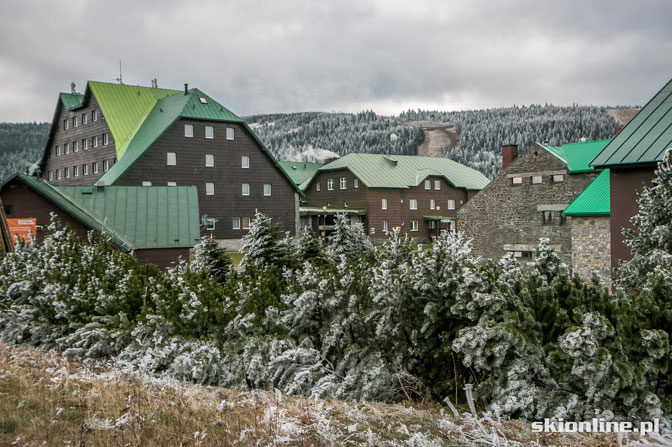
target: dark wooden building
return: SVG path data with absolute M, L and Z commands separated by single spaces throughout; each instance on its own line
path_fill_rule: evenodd
M 189 260 L 189 250 L 200 240 L 198 195 L 195 187 L 173 187 L 91 186 L 55 186 L 44 180 L 33 176 L 18 174 L 11 177 L 0 186 L 0 196 L 7 219 L 36 219 L 36 236 L 39 241 L 43 238 L 51 219 L 51 213 L 56 214 L 59 220 L 85 240 L 89 231 L 93 230 L 106 235 L 112 244 L 121 250 L 134 254 L 139 258 L 163 268 L 173 265 L 181 258 Z
M 212 234 L 225 245 L 235 250 L 241 237 L 248 230 L 250 220 L 257 210 L 271 217 L 285 231 L 295 235 L 298 224 L 298 204 L 300 191 L 265 146 L 242 119 L 199 90 L 185 87 L 184 91 L 94 82 L 90 81 L 83 94 L 67 93 L 60 94 L 45 152 L 39 167 L 42 178 L 58 186 L 90 185 L 119 186 L 195 186 L 198 191 L 202 235 Z
M 306 197 L 300 208 L 302 225 L 310 226 L 322 234 L 328 233 L 333 227 L 335 215 L 339 213 L 349 214 L 352 221 L 361 221 L 374 241 L 386 238 L 386 232 L 397 226 L 417 241 L 425 241 L 438 234 L 441 229 L 454 230 L 457 210 L 488 183 L 488 179 L 479 172 L 449 159 L 413 156 L 393 156 L 374 154 L 358 154 L 352 153 L 320 167 L 315 174 L 301 185 Z
M 610 192 L 611 212 L 610 216 L 611 250 L 612 267 L 616 268 L 625 260 L 629 260 L 633 256 L 624 241 L 623 228 L 633 228 L 630 220 L 638 211 L 637 194 L 643 187 L 651 184 L 657 164 L 663 159 L 666 150 L 672 148 L 672 81 L 669 81 L 635 116 L 595 158 L 590 164 L 596 168 L 610 168 Z

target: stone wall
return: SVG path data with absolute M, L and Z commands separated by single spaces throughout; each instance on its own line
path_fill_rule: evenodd
M 564 262 L 571 266 L 571 218 L 561 219 L 561 212 L 595 177 L 595 173 L 575 174 L 568 175 L 566 163 L 536 144 L 529 148 L 490 183 L 463 206 L 458 213 L 457 223 L 458 231 L 464 232 L 468 238 L 472 239 L 472 246 L 475 254 L 491 259 L 498 259 L 511 251 L 534 251 L 540 238 L 548 238 Z M 544 210 L 552 212 L 553 220 L 550 224 L 543 221 Z M 554 183 L 551 177 L 555 174 L 563 174 L 563 182 Z M 543 181 L 539 184 L 532 184 L 532 175 L 541 175 Z M 522 177 L 522 183 L 517 185 L 513 184 L 512 177 Z
M 572 221 L 571 229 L 572 241 L 572 263 L 573 273 L 577 274 L 584 281 L 589 282 L 593 272 L 598 274 L 601 284 L 611 287 L 611 252 L 610 221 L 609 216 L 575 216 Z

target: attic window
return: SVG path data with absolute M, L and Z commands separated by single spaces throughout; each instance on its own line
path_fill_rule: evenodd
M 207 98 L 201 97 L 199 97 L 199 100 L 201 104 L 206 104 L 208 103 Z
M 513 177 L 512 180 L 512 184 L 515 185 L 522 185 L 522 177 Z

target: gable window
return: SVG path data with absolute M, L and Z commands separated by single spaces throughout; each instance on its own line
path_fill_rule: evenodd
M 93 162 L 92 165 L 92 170 L 94 174 L 97 174 L 98 172 L 98 162 Z
M 91 113 L 92 117 L 92 121 L 97 121 L 98 116 L 97 111 L 95 108 Z
M 176 153 L 172 152 L 167 152 L 167 165 L 176 165 Z
M 431 180 L 425 180 L 424 183 L 424 189 L 427 190 L 431 190 Z
M 320 184 L 318 181 L 316 184 L 316 191 L 320 191 Z
M 93 138 L 92 136 L 92 144 L 94 148 L 98 147 L 99 141 L 98 136 L 94 136 Z
M 70 148 L 69 143 L 65 143 L 64 146 L 64 152 L 66 155 L 70 153 Z
M 108 160 L 104 160 L 103 163 L 103 168 L 104 172 L 107 172 L 109 168 L 109 162 Z
M 214 137 L 214 130 L 213 126 L 205 126 L 205 138 L 208 139 L 213 139 Z
M 61 154 L 61 146 L 56 146 L 56 156 L 60 156 Z
M 65 167 L 64 169 L 65 177 L 66 179 L 70 178 L 70 171 L 69 167 Z
M 73 128 L 79 127 L 78 126 L 78 116 L 74 116 L 72 119 L 73 123 Z
M 57 174 L 57 179 L 60 180 L 61 178 L 61 169 L 58 169 L 56 170 Z
M 185 124 L 184 127 L 184 136 L 189 138 L 193 137 L 193 125 L 191 124 Z
M 453 199 L 449 199 L 447 202 L 447 209 L 450 210 L 455 210 L 456 204 L 455 200 Z
M 74 153 L 75 151 L 75 153 L 79 151 L 79 142 L 74 142 L 72 143 L 73 151 Z
M 226 140 L 234 140 L 234 128 L 227 128 L 226 131 Z
M 243 217 L 242 220 L 242 229 L 249 229 L 250 222 L 250 218 L 248 217 Z
M 553 224 L 553 211 L 547 210 L 548 211 L 543 211 L 543 215 L 542 220 L 543 218 L 543 224 L 549 225 L 547 224 Z
M 241 159 L 241 167 L 244 168 L 249 168 L 250 164 L 249 160 L 249 156 L 242 156 Z
M 214 183 L 206 183 L 205 187 L 206 195 L 212 196 L 214 193 L 215 188 Z
M 359 188 L 359 181 L 356 177 L 353 181 L 353 185 L 355 189 Z
M 206 154 L 205 157 L 205 166 L 208 167 L 214 167 L 214 155 L 212 154 Z
M 109 141 L 109 137 L 107 133 L 106 133 L 104 134 L 103 135 L 103 145 L 108 145 Z
M 148 186 L 146 187 L 152 186 L 152 182 L 150 181 L 143 181 L 142 184 L 142 186 Z
M 436 203 L 434 199 L 431 199 L 430 202 L 430 210 L 435 210 L 436 208 Z
M 87 123 L 87 113 L 84 113 L 81 115 L 82 125 L 86 125 Z
M 531 184 L 541 184 L 542 182 L 542 176 L 540 175 L 536 175 L 531 177 Z
M 54 173 L 53 170 L 52 170 L 48 172 L 48 179 L 49 181 L 53 181 L 54 177 Z
M 264 196 L 271 196 L 272 188 L 271 184 L 264 184 L 263 187 L 263 192 Z
M 438 191 L 439 190 L 441 190 L 441 181 L 439 180 L 435 180 L 434 183 L 434 189 Z
M 73 166 L 73 173 L 74 177 L 78 177 L 79 175 L 79 167 L 80 166 L 77 165 Z
M 343 190 L 347 189 L 347 178 L 343 177 L 341 177 L 340 180 L 340 189 Z
M 65 130 L 69 129 L 69 121 L 68 119 L 64 119 L 63 124 L 63 129 Z
M 412 232 L 418 231 L 419 226 L 418 225 L 418 221 L 410 221 L 410 231 L 414 231 Z
M 381 226 L 382 232 L 388 232 L 388 221 L 382 221 Z
M 167 182 L 167 186 L 177 186 L 176 182 Z
M 233 217 L 232 224 L 232 229 L 237 230 L 241 228 L 241 219 L 238 217 Z
M 409 209 L 412 210 L 417 210 L 417 199 L 410 199 L 409 202 Z
M 515 185 L 522 185 L 522 177 L 512 177 L 512 184 Z
M 388 204 L 387 199 L 382 199 L 381 204 L 381 209 L 383 210 L 387 210 L 388 208 Z
M 81 144 L 83 150 L 88 150 L 88 139 L 82 139 Z
M 330 192 L 331 191 L 334 189 L 334 180 L 332 179 L 328 179 L 327 184 L 327 188 Z
M 242 191 L 241 191 L 243 196 L 249 196 L 250 194 L 250 185 L 248 184 L 242 184 Z
M 84 176 L 88 175 L 88 164 L 83 164 L 82 167 L 82 171 Z
M 560 174 L 556 174 L 554 175 L 553 176 L 553 183 L 562 183 L 564 180 L 564 175 Z

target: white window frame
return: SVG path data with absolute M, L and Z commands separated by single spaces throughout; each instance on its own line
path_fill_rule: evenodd
M 512 177 L 512 185 L 522 185 L 523 181 L 522 177 L 518 176 L 514 177 Z
M 316 191 L 320 191 L 320 182 L 317 182 L 316 185 Z
M 73 176 L 75 177 L 79 177 L 79 165 L 74 165 L 73 168 Z
M 205 167 L 214 167 L 214 154 L 205 154 Z
M 439 180 L 434 180 L 434 189 L 437 191 L 441 190 L 441 181 Z
M 553 183 L 563 183 L 564 181 L 564 175 L 562 174 L 554 174 L 552 177 Z
M 214 139 L 214 128 L 215 127 L 206 125 L 205 128 L 204 134 L 206 139 Z
M 82 165 L 82 168 L 83 176 L 87 176 L 88 174 L 88 163 L 87 165 L 86 163 Z
M 436 208 L 436 203 L 435 199 L 430 199 L 430 210 L 435 210 Z
M 70 171 L 69 167 L 65 167 L 64 170 L 64 175 L 66 179 L 69 179 L 70 177 Z
M 88 123 L 87 116 L 88 116 L 86 112 L 84 113 L 82 113 L 82 125 L 86 125 Z
M 384 220 L 386 221 L 382 221 L 381 226 L 381 231 L 384 233 L 388 232 L 388 221 Z
M 414 220 L 411 220 L 410 223 L 410 231 L 413 232 L 417 232 L 419 229 L 418 221 Z
M 250 229 L 249 228 L 250 222 L 251 219 L 248 217 L 242 217 L 241 220 L 241 229 L 246 230 Z M 247 221 L 247 225 L 246 223 Z
M 427 190 L 431 190 L 431 180 L 427 179 L 424 182 L 424 189 Z
M 355 189 L 358 189 L 359 187 L 359 182 L 357 178 L 356 177 L 353 181 L 353 185 Z
M 236 230 L 240 230 L 241 228 L 241 218 L 239 217 L 233 217 L 232 220 L 232 229 Z
M 244 183 L 241 186 L 241 195 L 244 196 L 250 196 L 250 184 Z
M 177 186 L 176 182 L 167 182 L 167 186 Z
M 346 190 L 347 188 L 347 178 L 345 177 L 341 177 L 339 181 L 339 186 L 341 190 Z
M 143 181 L 142 184 L 143 187 L 148 187 L 152 186 L 152 182 L 150 181 Z
M 177 163 L 176 158 L 176 153 L 174 152 L 167 152 L 166 155 L 166 161 L 167 165 L 172 166 L 176 166 Z
M 245 169 L 249 169 L 250 165 L 250 163 L 249 156 L 245 155 L 244 155 L 242 156 L 241 157 L 241 168 Z
M 383 210 L 387 210 L 388 208 L 388 203 L 387 199 L 383 198 L 385 199 L 381 199 L 381 209 Z
M 266 196 L 271 196 L 272 194 L 272 185 L 270 184 L 264 184 L 263 187 L 263 195 Z
M 104 133 L 106 134 L 103 134 L 103 145 L 105 146 L 109 144 L 109 137 L 108 133 Z
M 76 114 L 74 117 L 73 115 L 73 128 L 74 128 L 78 127 L 79 123 L 79 118 Z
M 226 140 L 234 140 L 235 138 L 235 133 L 234 128 L 228 127 L 226 129 Z
M 205 185 L 205 195 L 208 196 L 214 196 L 215 194 L 215 184 L 211 182 L 207 182 Z
M 68 130 L 69 128 L 69 119 L 65 118 L 67 119 L 64 119 L 64 130 Z
M 97 121 L 98 117 L 97 109 L 93 109 L 91 113 L 92 113 L 92 121 Z
M 69 143 L 64 143 L 64 154 L 66 154 L 66 155 L 70 153 L 70 147 Z
M 61 146 L 57 145 L 56 148 L 56 156 L 61 156 Z
M 80 144 L 80 142 L 78 141 L 76 141 L 72 143 L 73 151 L 73 153 L 75 153 L 79 152 Z
M 99 142 L 98 138 L 99 138 L 98 136 L 94 136 L 93 138 L 92 136 L 93 144 L 93 148 L 99 147 L 98 146 Z
M 205 229 L 208 231 L 214 231 L 216 227 L 216 219 L 212 217 L 209 217 L 205 219 Z
M 327 182 L 327 190 L 329 191 L 333 191 L 334 189 L 334 180 L 333 178 L 329 178 Z
M 417 210 L 417 199 L 409 199 L 409 209 L 412 210 Z
M 184 137 L 187 138 L 193 138 L 193 124 L 185 124 L 184 127 Z
M 48 173 L 48 179 L 49 181 L 53 181 L 54 177 L 54 171 L 52 170 L 51 169 Z
M 98 172 L 98 162 L 93 162 L 92 165 L 92 172 L 95 174 L 99 173 Z
M 535 175 L 531 177 L 531 184 L 541 184 L 543 181 L 543 176 L 539 175 Z
M 82 149 L 84 150 L 88 150 L 88 138 L 84 138 L 81 143 L 82 145 Z
M 106 172 L 109 170 L 109 160 L 103 160 L 103 171 Z
M 58 169 L 56 170 L 57 174 L 57 180 L 60 180 L 62 177 L 62 170 L 60 169 Z
M 448 199 L 447 202 L 447 209 L 450 210 L 455 210 L 456 208 L 456 201 L 453 199 Z

